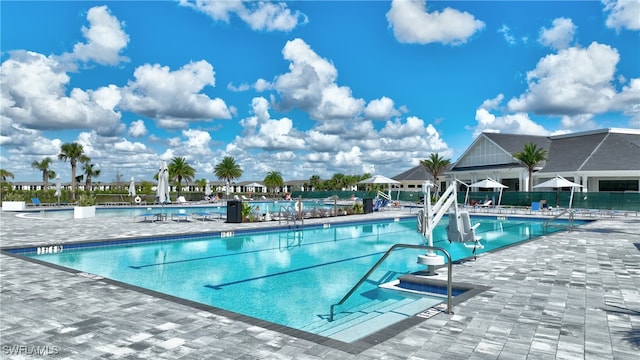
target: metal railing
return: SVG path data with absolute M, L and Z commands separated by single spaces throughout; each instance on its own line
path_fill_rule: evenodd
M 391 253 L 397 249 L 402 248 L 420 249 L 438 251 L 442 252 L 446 256 L 448 265 L 447 290 L 447 314 L 453 314 L 452 307 L 452 262 L 450 254 L 443 248 L 424 245 L 406 244 L 396 244 L 391 247 L 355 285 L 338 303 L 331 305 L 329 316 L 329 321 L 334 321 L 334 315 L 335 307 L 343 304 L 366 280 Z
M 569 231 L 570 233 L 573 229 L 574 217 L 574 211 L 571 209 L 566 209 L 564 210 L 558 214 L 547 220 L 543 223 L 543 227 L 546 229 L 552 221 L 559 219 L 559 218 L 565 214 L 569 214 Z

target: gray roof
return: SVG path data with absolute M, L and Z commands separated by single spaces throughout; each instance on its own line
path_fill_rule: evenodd
M 620 132 L 608 129 L 592 132 L 568 136 L 552 137 L 552 141 L 547 162 L 540 173 L 550 173 L 568 171 L 587 171 L 640 170 L 640 134 Z
M 418 165 L 402 173 L 392 177 L 394 180 L 401 181 L 405 180 L 412 181 L 416 181 L 433 180 L 433 178 L 429 172 L 427 171 L 425 167 L 421 165 Z
M 545 150 L 549 150 L 551 141 L 547 136 L 523 135 L 515 134 L 493 133 L 483 133 L 483 135 L 495 143 L 510 154 L 513 155 L 514 153 L 522 151 L 525 144 L 532 143 Z

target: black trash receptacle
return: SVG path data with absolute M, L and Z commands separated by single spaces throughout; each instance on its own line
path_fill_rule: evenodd
M 242 202 L 240 201 L 234 200 L 231 200 L 227 201 L 227 218 L 226 222 L 229 223 L 241 223 L 242 221 Z
M 371 198 L 364 198 L 363 201 L 363 205 L 364 213 L 367 214 L 373 213 L 373 199 Z

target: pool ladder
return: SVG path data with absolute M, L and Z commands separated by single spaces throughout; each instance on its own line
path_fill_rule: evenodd
M 293 223 L 294 226 L 297 226 L 300 221 L 300 225 L 304 225 L 304 218 L 298 219 L 297 212 L 292 206 L 280 206 L 279 210 L 278 219 L 278 223 L 281 224 L 284 220 L 288 224 Z
M 335 307 L 344 304 L 349 297 L 353 294 L 384 261 L 393 251 L 404 248 L 429 250 L 442 252 L 447 259 L 448 274 L 447 275 L 447 314 L 453 314 L 452 307 L 452 260 L 450 254 L 443 248 L 424 245 L 406 244 L 395 244 L 389 248 L 389 249 L 353 287 L 338 303 L 331 305 L 329 315 L 329 321 L 333 321 L 334 317 Z

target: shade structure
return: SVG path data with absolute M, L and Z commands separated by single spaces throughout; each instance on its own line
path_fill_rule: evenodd
M 400 184 L 401 182 L 395 180 L 384 176 L 382 175 L 375 175 L 375 176 L 363 180 L 358 182 L 358 184 Z
M 562 177 L 562 176 L 557 175 L 551 179 L 537 185 L 533 186 L 533 188 L 555 188 L 557 189 L 569 187 L 571 188 L 571 193 L 569 203 L 569 210 L 572 206 L 573 196 L 575 188 L 583 187 L 582 185 L 572 182 Z
M 128 195 L 131 197 L 135 197 L 136 195 L 135 181 L 134 177 L 131 177 L 130 183 L 128 191 Z
M 469 188 L 489 188 L 494 189 L 499 188 L 500 192 L 498 201 L 496 205 L 500 205 L 503 189 L 508 188 L 508 186 L 506 186 L 497 181 L 494 180 L 490 178 L 487 178 L 487 179 L 468 185 Z
M 205 197 L 207 197 L 211 196 L 212 192 L 210 182 L 211 181 L 207 180 L 206 181 L 204 192 Z
M 357 184 L 368 184 L 366 185 L 375 184 L 386 184 L 389 186 L 388 189 L 388 195 L 390 200 L 391 198 L 391 185 L 397 184 L 401 184 L 401 182 L 395 180 L 384 176 L 382 175 L 374 175 L 373 177 L 369 178 L 363 180 L 358 182 Z
M 169 178 L 168 169 L 165 161 L 163 160 L 161 163 L 160 168 L 158 172 L 158 180 L 156 192 L 156 196 L 158 200 L 158 202 L 163 204 L 169 202 Z

